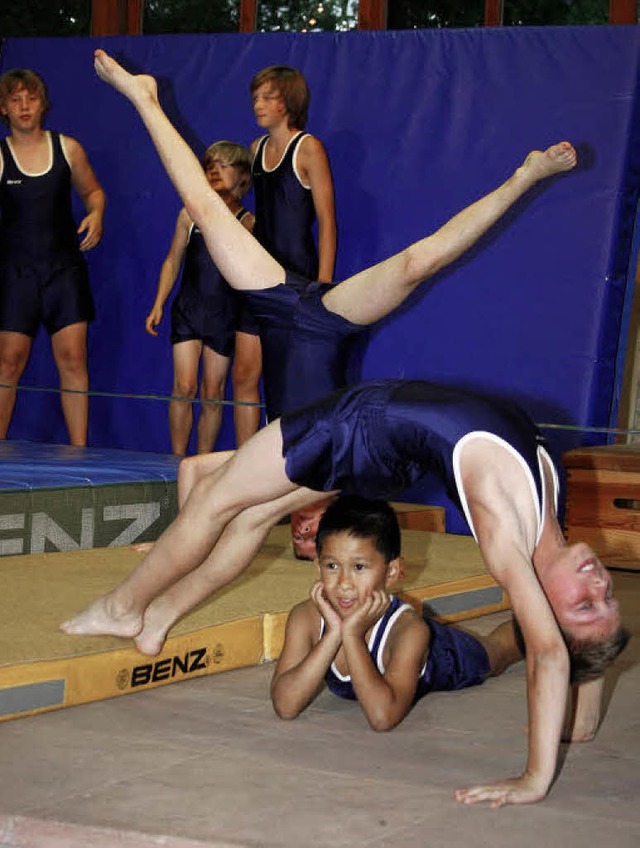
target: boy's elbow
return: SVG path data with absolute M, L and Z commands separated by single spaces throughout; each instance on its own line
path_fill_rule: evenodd
M 276 714 L 280 719 L 289 721 L 297 718 L 301 711 L 291 705 L 286 705 L 272 699 L 273 708 Z
M 301 713 L 297 710 L 287 710 L 280 707 L 276 707 L 274 703 L 273 709 L 276 715 L 284 721 L 293 721 L 294 718 L 298 718 Z
M 373 731 L 381 733 L 390 731 L 399 724 L 399 719 L 386 710 L 376 711 L 376 714 L 367 714 L 367 719 L 370 727 Z
M 378 733 L 387 732 L 391 730 L 396 726 L 395 723 L 387 722 L 370 722 L 369 723 L 372 730 Z

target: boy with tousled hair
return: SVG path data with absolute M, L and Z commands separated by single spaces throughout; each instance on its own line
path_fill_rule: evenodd
M 90 286 L 87 265 L 82 253 L 95 247 L 102 237 L 105 196 L 82 146 L 72 137 L 44 129 L 42 123 L 50 104 L 44 82 L 36 72 L 28 69 L 12 69 L 0 76 L 0 117 L 9 127 L 9 136 L 0 140 L 0 385 L 0 439 L 6 439 L 16 400 L 16 387 L 28 362 L 34 337 L 42 323 L 50 336 L 53 355 L 60 379 L 61 403 L 70 443 L 76 446 L 87 446 L 88 410 L 87 328 L 94 315 L 94 304 Z M 87 211 L 79 225 L 74 220 L 71 199 L 72 186 Z
M 40 99 L 42 106 L 42 117 L 45 116 L 50 107 L 50 103 L 48 97 L 45 84 L 41 77 L 35 72 L 29 69 L 13 69 L 4 73 L 0 78 L 0 103 L 5 102 L 10 94 L 16 89 L 23 88 Z M 0 120 L 8 126 L 9 122 L 8 116 L 4 111 L 0 110 Z

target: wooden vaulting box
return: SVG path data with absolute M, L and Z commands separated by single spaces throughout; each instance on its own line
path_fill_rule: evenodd
M 629 444 L 580 448 L 569 451 L 563 455 L 562 460 L 567 472 L 567 497 L 565 519 L 566 538 L 570 542 L 584 541 L 592 546 L 607 566 L 640 570 L 640 444 Z

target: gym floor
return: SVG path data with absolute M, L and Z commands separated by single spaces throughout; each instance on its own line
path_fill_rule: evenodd
M 0 724 L 0 848 L 107 848 L 226 846 L 315 846 L 401 846 L 518 848 L 599 844 L 633 848 L 640 844 L 640 729 L 637 706 L 640 701 L 640 573 L 616 572 L 615 582 L 626 622 L 635 637 L 607 677 L 605 714 L 598 737 L 589 744 L 562 747 L 558 777 L 547 799 L 538 805 L 491 809 L 458 805 L 453 798 L 454 787 L 518 773 L 523 768 L 526 745 L 526 711 L 523 663 L 474 690 L 435 694 L 422 700 L 400 726 L 385 735 L 370 731 L 358 706 L 325 693 L 295 722 L 277 720 L 269 702 L 270 665 L 223 673 L 146 692 Z M 509 614 L 498 613 L 466 623 L 484 633 Z

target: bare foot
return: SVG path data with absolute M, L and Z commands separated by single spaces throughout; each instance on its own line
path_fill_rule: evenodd
M 536 150 L 529 153 L 520 170 L 532 183 L 558 173 L 569 171 L 574 168 L 577 163 L 577 154 L 570 142 L 564 141 L 548 147 L 544 152 Z
M 132 75 L 127 71 L 115 60 L 102 50 L 98 48 L 94 54 L 94 67 L 97 74 L 102 80 L 111 85 L 134 103 L 138 103 L 142 99 L 146 97 L 157 102 L 157 84 L 153 77 L 145 75 Z
M 160 610 L 154 610 L 153 604 L 145 611 L 143 629 L 135 636 L 135 643 L 138 650 L 143 654 L 150 656 L 155 656 L 161 652 L 166 640 L 169 627 L 167 626 L 166 621 Z
M 97 600 L 82 612 L 60 625 L 60 630 L 71 635 L 113 635 L 125 638 L 132 638 L 139 634 L 143 626 L 142 616 L 136 613 L 130 613 L 118 614 L 114 612 L 112 603 L 108 595 Z

